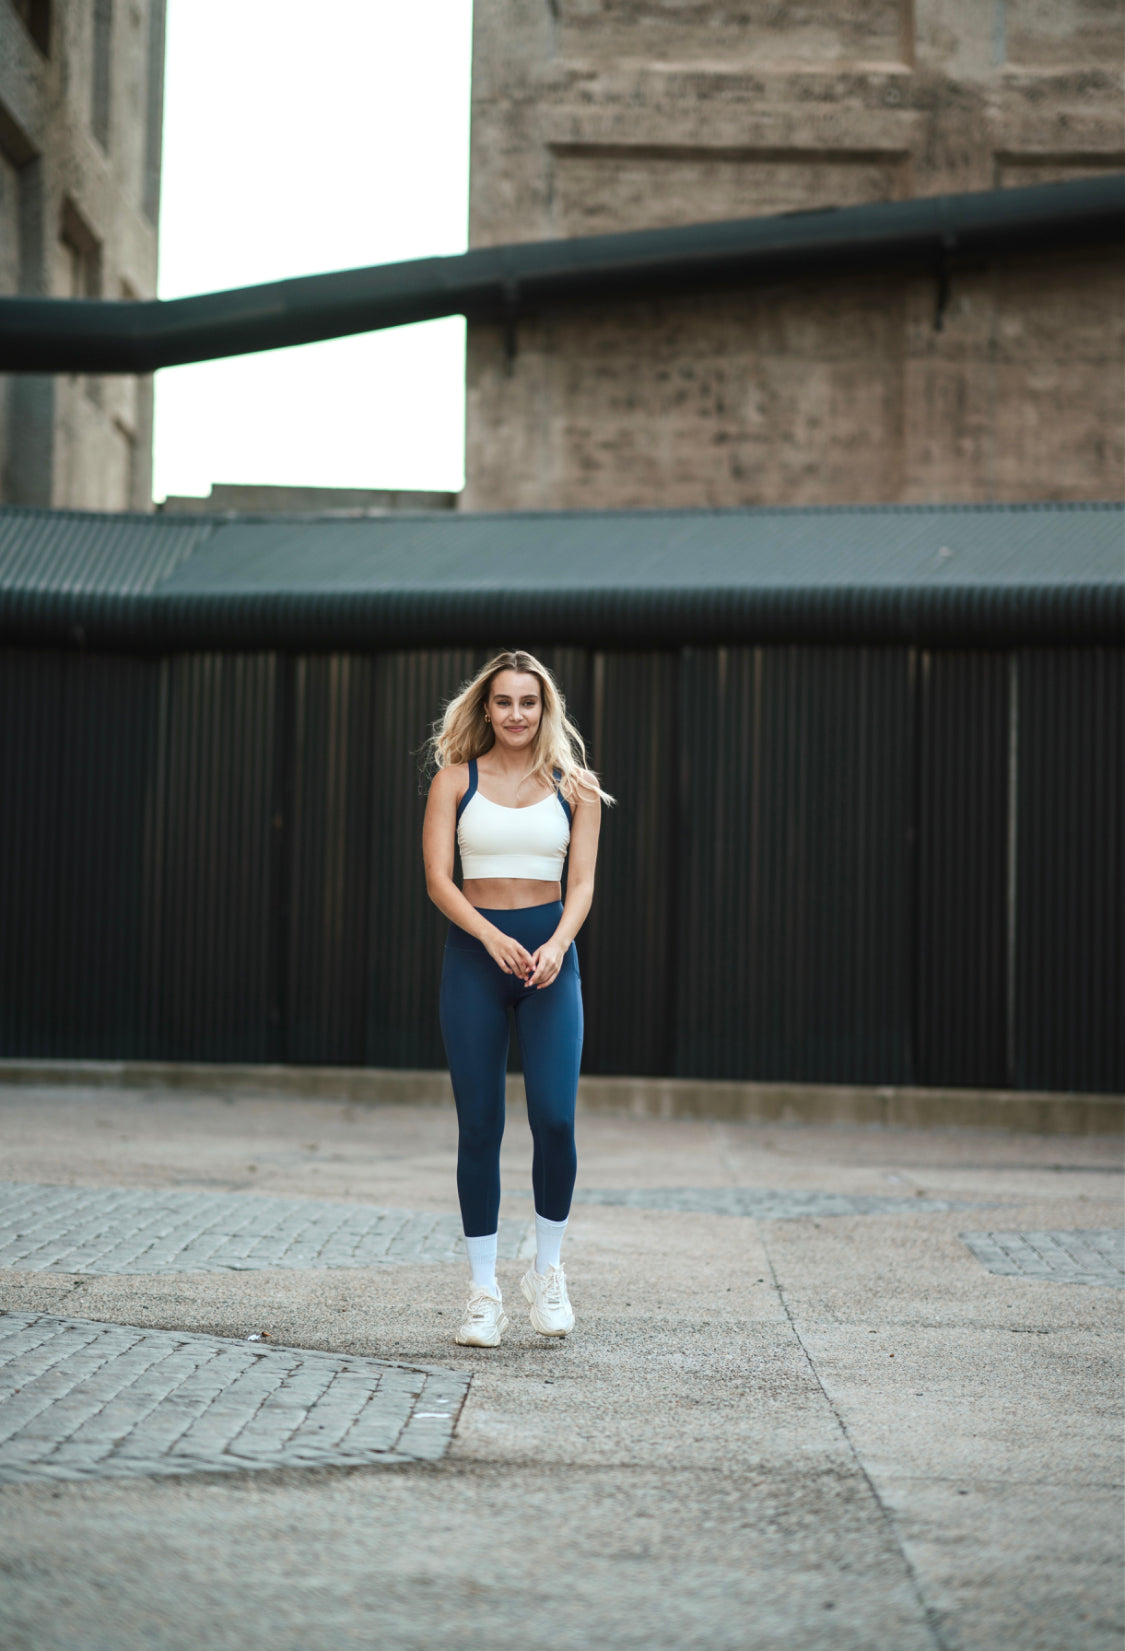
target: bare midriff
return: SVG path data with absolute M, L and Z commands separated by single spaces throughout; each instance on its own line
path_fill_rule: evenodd
M 462 892 L 471 905 L 480 910 L 516 910 L 561 901 L 563 888 L 560 881 L 551 882 L 529 879 L 486 878 L 482 879 L 466 879 L 463 883 Z

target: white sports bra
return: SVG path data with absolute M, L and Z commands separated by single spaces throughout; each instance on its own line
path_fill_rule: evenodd
M 469 759 L 469 785 L 457 808 L 457 839 L 464 879 L 513 878 L 560 882 L 570 837 L 571 809 L 559 790 L 535 804 L 519 808 L 494 803 L 478 792 L 476 759 Z

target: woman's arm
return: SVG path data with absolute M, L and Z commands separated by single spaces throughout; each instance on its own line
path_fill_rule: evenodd
M 579 792 L 573 805 L 569 848 L 566 897 L 562 917 L 554 934 L 532 956 L 533 970 L 526 983 L 540 987 L 549 985 L 557 976 L 566 953 L 589 913 L 594 891 L 596 862 L 601 819 L 601 801 L 597 794 L 585 795 Z
M 430 786 L 423 830 L 423 852 L 427 889 L 430 899 L 453 923 L 480 941 L 504 972 L 525 977 L 531 965 L 531 956 L 518 942 L 495 927 L 469 902 L 453 880 L 454 849 L 456 838 L 456 812 L 463 786 L 458 768 L 439 769 Z

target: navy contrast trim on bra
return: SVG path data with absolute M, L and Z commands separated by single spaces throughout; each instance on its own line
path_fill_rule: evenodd
M 469 784 L 457 807 L 456 820 L 458 824 L 464 811 L 477 789 L 477 762 L 474 757 L 468 761 L 469 777 Z
M 478 774 L 477 759 L 472 758 L 468 760 L 469 782 L 465 792 L 459 802 L 456 813 L 456 821 L 459 823 L 463 813 L 478 788 Z M 556 769 L 552 772 L 556 783 L 556 795 L 570 826 L 574 823 L 571 806 L 558 787 L 558 783 L 562 776 L 560 770 Z
M 559 788 L 559 782 L 562 776 L 560 770 L 554 768 L 553 773 L 553 777 L 556 783 L 556 794 L 568 821 L 568 825 L 572 825 L 573 821 L 571 806 Z

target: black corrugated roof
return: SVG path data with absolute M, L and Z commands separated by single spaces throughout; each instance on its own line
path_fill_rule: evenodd
M 1119 640 L 1125 630 L 1125 505 L 1054 503 L 721 510 L 392 514 L 365 517 L 191 516 L 0 510 L 0 633 L 5 639 L 148 649 L 209 646 L 326 648 L 488 642 L 507 636 L 620 645 L 836 636 L 856 640 Z

